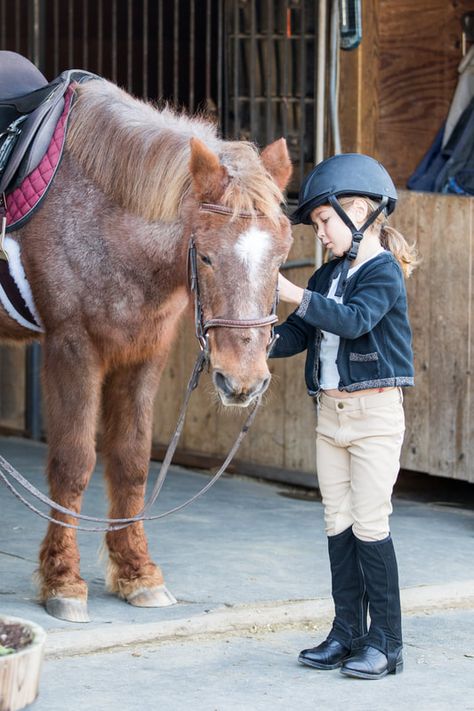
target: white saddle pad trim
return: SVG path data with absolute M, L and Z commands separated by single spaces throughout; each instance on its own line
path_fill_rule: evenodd
M 10 317 L 19 323 L 23 327 L 33 331 L 42 333 L 45 330 L 34 302 L 33 295 L 21 262 L 21 254 L 19 244 L 9 236 L 6 236 L 4 242 L 4 248 L 9 258 L 8 264 L 10 273 L 18 288 L 22 297 L 33 315 L 37 323 L 35 324 L 29 322 L 20 314 L 16 310 L 0 284 L 0 301 Z

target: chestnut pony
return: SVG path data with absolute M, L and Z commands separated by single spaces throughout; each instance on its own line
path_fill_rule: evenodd
M 249 142 L 220 140 L 214 125 L 204 119 L 155 108 L 135 99 L 108 81 L 93 80 L 78 87 L 63 160 L 44 205 L 21 231 L 11 235 L 20 245 L 23 265 L 43 327 L 43 376 L 48 434 L 48 475 L 51 498 L 79 514 L 82 497 L 96 462 L 95 446 L 96 426 L 100 412 L 103 418 L 102 450 L 112 518 L 134 517 L 143 507 L 151 444 L 153 402 L 179 320 L 191 301 L 187 270 L 187 253 L 190 236 L 194 236 L 204 318 L 259 319 L 271 313 L 279 267 L 286 258 L 291 242 L 290 224 L 281 211 L 282 195 L 292 172 L 285 141 L 281 138 L 259 153 Z M 246 406 L 267 388 L 270 376 L 265 357 L 271 326 L 244 329 L 214 328 L 209 331 L 210 362 L 215 388 L 224 404 Z M 160 568 L 151 560 L 142 521 L 106 535 L 108 555 L 107 588 L 134 606 L 162 606 L 176 602 L 165 586 Z M 80 573 L 76 531 L 50 523 L 41 547 L 39 572 L 41 598 L 50 614 L 73 621 L 87 621 L 87 586 Z M 0 305 L 0 339 L 28 340 L 32 334 L 10 318 Z M 76 519 L 54 512 L 55 517 L 73 523 Z M 205 204 L 223 207 L 220 212 L 206 210 Z

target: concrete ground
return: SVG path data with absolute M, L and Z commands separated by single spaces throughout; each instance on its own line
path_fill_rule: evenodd
M 100 560 L 101 534 L 79 534 L 83 576 L 89 583 L 91 624 L 75 625 L 49 617 L 35 600 L 34 573 L 39 545 L 47 523 L 26 510 L 4 487 L 0 487 L 0 613 L 31 619 L 49 632 L 39 698 L 32 708 L 36 711 L 93 711 L 162 709 L 166 711 L 303 710 L 318 707 L 334 711 L 413 709 L 474 709 L 474 565 L 472 555 L 474 512 L 470 506 L 425 495 L 423 502 L 406 496 L 395 498 L 392 530 L 399 561 L 405 636 L 405 672 L 373 683 L 345 679 L 339 672 L 319 672 L 296 664 L 298 650 L 322 640 L 332 618 L 327 555 L 321 504 L 314 497 L 250 479 L 225 477 L 200 500 L 176 515 L 147 525 L 150 551 L 164 571 L 167 585 L 178 600 L 177 606 L 158 609 L 135 609 L 104 591 L 104 559 Z M 45 445 L 12 438 L 1 438 L 0 453 L 35 484 L 45 490 L 43 471 Z M 164 510 L 185 500 L 205 484 L 209 475 L 176 468 L 170 474 L 156 510 Z M 82 511 L 96 515 L 107 515 L 99 467 L 87 491 Z M 154 480 L 159 465 L 153 463 L 150 479 Z

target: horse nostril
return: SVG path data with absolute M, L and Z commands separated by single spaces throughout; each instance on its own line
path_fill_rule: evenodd
M 235 389 L 233 386 L 231 381 L 219 371 L 215 371 L 214 376 L 215 383 L 218 388 L 225 394 L 230 396 L 235 394 Z
M 267 389 L 271 379 L 270 375 L 257 383 L 253 388 L 248 391 L 248 395 L 253 397 L 258 395 L 259 396 L 263 394 Z

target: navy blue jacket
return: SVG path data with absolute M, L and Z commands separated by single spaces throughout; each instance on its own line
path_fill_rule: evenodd
M 358 271 L 347 280 L 342 304 L 327 298 L 333 274 L 341 260 L 336 258 L 325 264 L 315 272 L 309 281 L 300 306 L 284 323 L 276 327 L 275 331 L 279 336 L 270 354 L 270 358 L 287 357 L 307 350 L 305 377 L 309 395 L 315 395 L 319 390 L 319 359 L 321 340 L 321 329 L 341 336 L 336 363 L 340 374 L 339 390 L 351 392 L 368 388 L 414 385 L 414 374 L 412 344 L 412 336 L 407 313 L 407 299 L 403 273 L 395 257 L 387 250 L 360 267 Z

